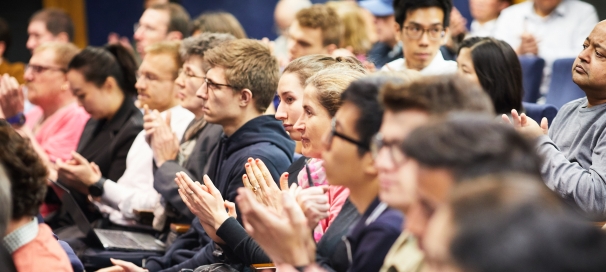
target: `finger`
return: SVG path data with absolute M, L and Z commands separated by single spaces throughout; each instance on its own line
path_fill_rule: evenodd
M 257 181 L 257 186 L 258 186 L 264 190 L 266 190 L 268 186 L 267 185 L 268 180 L 267 182 L 265 179 L 266 178 L 259 168 L 256 163 L 259 160 L 253 160 L 251 163 L 251 167 L 254 173 L 255 177 Z M 272 180 L 268 182 L 274 182 L 270 174 L 270 178 Z
M 512 121 L 511 120 L 506 114 L 502 114 L 501 118 L 503 122 L 503 123 L 512 125 Z
M 253 188 L 251 185 L 249 180 L 247 174 L 243 174 L 242 179 L 244 187 L 250 190 L 254 189 Z
M 284 191 L 288 190 L 288 181 L 289 173 L 286 172 L 282 174 L 280 180 L 280 188 L 283 192 Z
M 254 192 L 256 190 L 253 188 L 257 188 L 257 187 L 259 183 L 257 180 L 256 176 L 252 167 L 253 160 L 250 157 L 248 162 L 245 164 L 245 168 L 248 180 L 251 186 L 251 188 Z
M 235 203 L 231 202 L 227 200 L 225 200 L 224 203 L 225 208 L 228 210 L 228 214 L 233 217 L 236 218 L 237 216 Z
M 95 271 L 98 272 L 126 272 L 126 271 L 123 267 L 115 265 L 115 266 L 105 268 Z
M 166 114 L 165 122 L 168 127 L 170 127 L 171 123 L 171 111 L 168 111 Z
M 543 117 L 541 121 L 541 124 L 540 125 L 543 130 L 546 135 L 548 131 L 548 121 L 546 117 Z
M 528 125 L 528 121 L 529 117 L 527 117 L 525 113 L 522 113 L 520 116 L 520 123 L 521 127 L 524 127 Z
M 149 108 L 147 104 L 145 104 L 143 105 L 144 115 L 149 115 L 150 113 L 150 112 Z
M 305 216 L 300 208 L 297 204 L 293 197 L 288 194 L 283 193 L 282 195 L 283 199 L 283 203 L 284 211 L 285 213 L 292 223 L 297 224 L 306 224 L 306 220 Z
M 204 183 L 208 188 L 210 193 L 215 196 L 216 196 L 216 193 L 219 193 L 218 189 L 217 189 L 212 181 L 208 176 L 209 175 L 204 175 L 203 179 Z
M 276 185 L 275 181 L 274 181 L 270 171 L 269 170 L 262 160 L 258 159 L 255 160 L 256 165 L 264 178 L 266 183 L 265 184 L 269 187 L 273 187 L 271 186 Z
M 80 164 L 88 164 L 89 162 L 82 156 L 78 153 L 74 151 L 72 151 L 72 155 L 73 159 L 77 161 Z
M 513 121 L 514 127 L 518 128 L 522 125 L 519 124 L 521 123 L 520 116 L 518 114 L 517 110 L 513 109 L 511 112 L 512 117 Z

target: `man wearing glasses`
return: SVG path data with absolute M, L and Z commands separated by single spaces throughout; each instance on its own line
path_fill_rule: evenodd
M 15 78 L 4 75 L 0 81 L 0 118 L 4 118 L 26 137 L 30 138 L 32 144 L 45 163 L 49 165 L 58 159 L 66 160 L 71 159 L 71 152 L 76 149 L 81 134 L 89 116 L 83 108 L 79 106 L 68 85 L 66 74 L 67 66 L 72 57 L 78 53 L 79 49 L 70 43 L 49 42 L 39 46 L 33 51 L 33 55 L 25 71 L 24 77 L 28 90 L 27 99 L 37 106 L 24 114 L 24 96 L 22 90 Z M 51 175 L 57 173 L 51 170 Z
M 409 168 L 410 164 L 404 164 L 406 156 L 400 151 L 400 147 L 409 133 L 418 127 L 428 123 L 431 116 L 443 116 L 455 111 L 464 111 L 490 115 L 494 114 L 490 100 L 483 90 L 465 79 L 450 76 L 446 77 L 438 77 L 427 80 L 414 82 L 409 85 L 390 85 L 383 88 L 379 98 L 384 107 L 385 112 L 379 133 L 374 137 L 371 146 L 380 185 L 379 195 L 381 200 L 391 207 L 400 210 L 409 218 L 409 209 L 416 200 L 416 193 L 417 189 L 414 169 Z M 416 245 L 417 241 L 408 231 L 404 231 L 392 247 L 386 257 L 381 271 L 390 271 L 394 268 L 398 271 L 419 271 L 424 257 Z
M 452 61 L 445 61 L 439 49 L 441 45 L 444 44 L 446 35 L 449 30 L 448 26 L 450 14 L 452 7 L 450 0 L 395 0 L 394 5 L 397 32 L 403 45 L 403 58 L 398 59 L 385 65 L 381 70 L 388 71 L 392 70 L 397 71 L 408 69 L 418 70 L 424 75 L 432 75 L 451 74 L 456 72 L 457 68 L 456 62 Z

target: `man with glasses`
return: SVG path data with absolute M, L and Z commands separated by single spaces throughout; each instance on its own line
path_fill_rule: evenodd
M 445 43 L 445 39 L 449 30 L 450 12 L 452 8 L 452 4 L 450 0 L 395 0 L 394 5 L 397 32 L 403 45 L 403 58 L 395 60 L 385 65 L 381 70 L 388 71 L 393 70 L 398 71 L 407 69 L 411 69 L 419 71 L 424 75 L 432 75 L 451 74 L 456 72 L 457 68 L 456 61 L 445 61 L 440 51 L 440 46 Z
M 409 208 L 416 200 L 416 183 L 414 170 L 403 164 L 406 160 L 406 156 L 400 151 L 400 147 L 409 133 L 416 128 L 429 122 L 431 116 L 443 116 L 456 111 L 465 111 L 483 115 L 493 115 L 494 111 L 490 99 L 482 89 L 465 79 L 452 76 L 430 78 L 413 82 L 409 85 L 388 85 L 382 89 L 379 98 L 384 107 L 385 111 L 380 131 L 373 139 L 371 147 L 375 161 L 380 185 L 379 193 L 381 200 L 390 206 L 401 211 L 408 217 L 409 213 Z M 404 231 L 395 243 L 386 258 L 381 271 L 389 271 L 394 268 L 398 271 L 418 271 L 422 263 L 423 256 L 416 246 L 417 242 L 408 231 Z
M 19 130 L 23 136 L 30 138 L 32 144 L 47 166 L 52 170 L 51 164 L 58 159 L 66 160 L 71 159 L 71 152 L 75 151 L 84 126 L 90 117 L 83 108 L 78 105 L 75 97 L 69 88 L 65 72 L 68 64 L 72 57 L 78 53 L 79 49 L 72 44 L 51 42 L 39 46 L 34 50 L 33 55 L 25 71 L 24 77 L 28 90 L 27 99 L 37 106 L 24 115 L 24 97 L 21 86 L 17 83 L 16 79 L 5 75 L 0 80 L 0 118 L 4 118 L 15 128 Z M 56 177 L 56 171 L 51 171 L 51 177 Z

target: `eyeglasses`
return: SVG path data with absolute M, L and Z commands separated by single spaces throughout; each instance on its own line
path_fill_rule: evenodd
M 44 72 L 49 70 L 54 71 L 59 71 L 65 73 L 66 71 L 66 69 L 58 67 L 45 66 L 32 64 L 28 64 L 27 66 L 26 64 L 25 70 L 27 70 L 31 69 L 34 74 L 40 74 Z
M 206 77 L 204 76 L 200 76 L 196 75 L 192 72 L 188 70 L 184 69 L 180 68 L 182 69 L 179 69 L 178 74 L 182 74 L 186 76 L 187 77 L 191 78 L 195 78 L 206 79 Z
M 212 82 L 212 81 L 205 77 L 204 80 L 206 84 L 207 88 L 207 91 L 211 90 L 214 91 L 218 90 L 223 86 L 233 88 L 233 86 L 226 84 L 221 84 Z
M 349 137 L 336 131 L 336 118 L 333 117 L 331 123 L 331 130 L 326 140 L 327 145 L 327 149 L 331 149 L 330 148 L 332 144 L 333 137 L 335 136 L 355 145 L 362 149 L 367 150 L 369 150 L 369 145 Z
M 373 138 L 371 142 L 370 148 L 372 156 L 376 160 L 380 153 L 383 148 L 388 148 L 389 158 L 394 165 L 400 165 L 405 161 L 406 157 L 400 149 L 401 142 L 394 142 L 388 143 L 384 141 L 381 133 L 377 133 Z
M 412 39 L 416 40 L 421 38 L 426 31 L 430 40 L 439 40 L 444 37 L 445 33 L 444 29 L 441 27 L 423 28 L 419 26 L 415 25 L 411 25 L 413 26 L 406 26 L 404 27 L 406 35 L 411 39 Z

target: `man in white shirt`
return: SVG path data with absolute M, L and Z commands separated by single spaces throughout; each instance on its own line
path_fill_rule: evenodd
M 472 22 L 470 27 L 469 36 L 490 37 L 494 36 L 494 28 L 495 28 L 497 19 L 501 11 L 513 4 L 513 0 L 469 0 L 469 5 L 471 14 L 474 20 Z
M 511 45 L 519 55 L 533 55 L 543 58 L 546 62 L 541 90 L 542 95 L 547 92 L 551 73 L 551 66 L 555 60 L 562 58 L 574 58 L 578 53 L 584 41 L 598 21 L 597 12 L 591 4 L 576 0 L 535 0 L 518 4 L 505 9 L 499 17 L 494 31 L 495 38 L 503 40 Z
M 452 8 L 452 3 L 448 0 L 395 0 L 394 4 L 396 24 L 396 31 L 399 35 L 403 45 L 404 58 L 400 58 L 385 65 L 382 69 L 384 71 L 398 71 L 408 69 L 418 70 L 422 75 L 432 75 L 451 74 L 456 72 L 457 68 L 456 62 L 452 61 L 445 61 L 439 49 L 441 45 L 444 44 L 448 31 L 450 12 Z
M 126 171 L 116 182 L 102 177 L 98 169 L 76 153 L 72 162 L 63 163 L 59 165 L 60 171 L 67 171 L 74 175 L 88 187 L 90 196 L 94 199 L 101 212 L 109 215 L 110 221 L 118 225 L 129 226 L 137 225 L 134 214 L 134 210 L 153 210 L 159 202 L 160 196 L 153 187 L 153 153 L 145 138 L 145 131 L 140 131 L 129 150 L 126 161 Z M 164 117 L 169 111 L 171 115 L 171 128 L 180 140 L 188 125 L 194 118 L 193 114 L 181 106 L 177 95 L 179 89 L 174 82 L 182 65 L 179 53 L 180 42 L 165 41 L 150 45 L 146 49 L 142 64 L 139 68 L 136 86 L 140 104 L 158 112 Z

